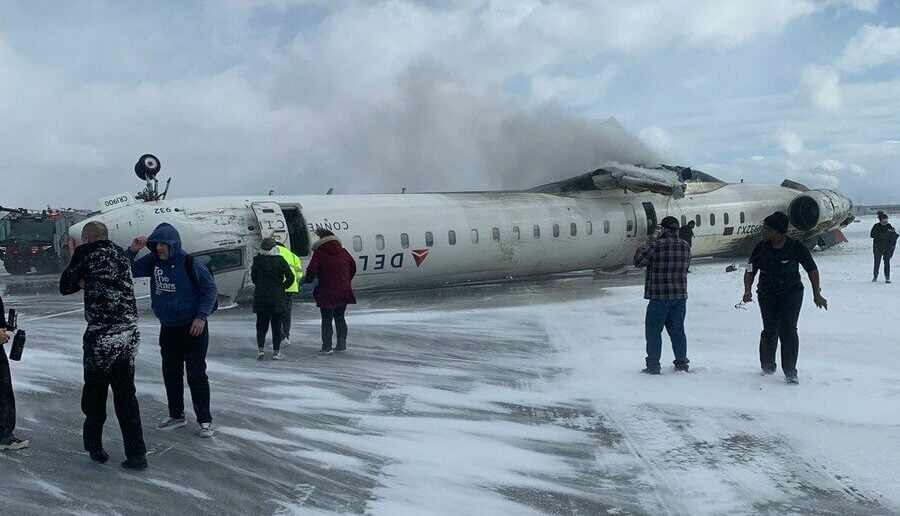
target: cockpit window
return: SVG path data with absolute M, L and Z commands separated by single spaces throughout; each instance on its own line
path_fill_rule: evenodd
M 194 254 L 193 256 L 204 263 L 214 275 L 220 273 L 235 270 L 243 269 L 243 253 L 241 249 L 228 249 L 204 253 Z

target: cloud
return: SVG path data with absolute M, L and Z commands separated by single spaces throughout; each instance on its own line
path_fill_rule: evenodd
M 658 154 L 670 160 L 675 153 L 676 146 L 675 139 L 672 134 L 657 126 L 650 126 L 640 130 L 638 134 L 639 138 Z
M 864 12 L 872 14 L 876 13 L 881 3 L 881 0 L 828 0 L 827 4 L 834 7 L 847 7 Z
M 580 78 L 540 75 L 533 77 L 531 83 L 531 95 L 533 100 L 539 103 L 551 100 L 562 101 L 569 105 L 579 107 L 594 104 L 601 98 L 610 83 L 617 74 L 618 70 L 616 65 L 610 64 L 605 67 L 598 73 L 592 76 Z
M 788 130 L 778 130 L 775 135 L 776 140 L 784 152 L 791 156 L 795 156 L 798 155 L 804 151 L 804 141 L 795 133 Z
M 860 73 L 900 59 L 900 27 L 890 27 L 866 25 L 860 29 L 848 42 L 842 54 L 836 61 L 836 66 L 841 70 L 848 73 Z
M 841 78 L 839 72 L 832 67 L 812 65 L 808 65 L 803 69 L 802 76 L 802 80 L 808 92 L 813 106 L 821 110 L 834 112 L 840 109 L 843 104 L 843 89 L 841 85 Z

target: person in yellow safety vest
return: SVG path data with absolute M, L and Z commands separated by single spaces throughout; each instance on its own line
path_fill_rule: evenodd
M 303 268 L 301 259 L 289 249 L 279 242 L 277 245 L 280 256 L 287 262 L 294 275 L 294 281 L 292 285 L 286 289 L 288 300 L 287 310 L 282 317 L 283 326 L 281 348 L 290 344 L 291 313 L 292 309 L 293 299 L 299 291 L 299 287 L 303 274 Z

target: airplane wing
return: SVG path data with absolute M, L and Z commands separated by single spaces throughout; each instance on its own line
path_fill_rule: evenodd
M 546 193 L 558 193 L 591 190 L 609 190 L 614 189 L 632 192 L 643 192 L 648 191 L 663 195 L 672 196 L 677 199 L 685 196 L 685 181 L 692 179 L 694 173 L 690 168 L 664 165 L 657 167 L 647 167 L 619 164 L 610 164 L 592 172 L 567 180 L 540 186 L 530 191 Z

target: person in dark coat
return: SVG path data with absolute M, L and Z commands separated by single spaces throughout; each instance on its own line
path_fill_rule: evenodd
M 695 221 L 691 220 L 683 227 L 679 231 L 679 236 L 682 240 L 686 241 L 689 247 L 692 247 L 692 242 L 694 235 L 693 230 L 695 226 Z
M 14 432 L 16 421 L 15 401 L 9 364 L 6 353 L 2 347 L 12 340 L 12 335 L 7 333 L 7 330 L 15 330 L 15 328 L 7 328 L 7 324 L 2 297 L 0 297 L 0 451 L 25 449 L 30 445 L 29 441 L 15 436 Z
M 87 326 L 83 339 L 84 385 L 81 404 L 85 417 L 83 432 L 84 448 L 95 462 L 104 463 L 110 458 L 102 445 L 102 432 L 105 421 L 108 389 L 112 389 L 116 414 L 122 434 L 126 457 L 123 467 L 138 470 L 147 468 L 146 451 L 135 385 L 135 363 L 139 342 L 138 318 L 130 264 L 124 250 L 109 240 L 107 226 L 98 222 L 90 222 L 82 229 L 82 244 L 75 248 L 70 264 L 61 275 L 59 288 L 62 295 L 69 295 L 84 290 L 84 303 Z
M 898 235 L 895 229 L 888 221 L 888 216 L 884 212 L 879 210 L 878 213 L 878 221 L 872 228 L 870 232 L 870 236 L 873 240 L 874 265 L 873 282 L 878 280 L 880 265 L 883 259 L 884 265 L 884 275 L 886 283 L 891 283 L 890 274 L 890 262 L 896 246 Z
M 356 303 L 351 284 L 356 272 L 356 265 L 354 259 L 343 247 L 340 241 L 331 231 L 319 228 L 315 232 L 320 239 L 312 245 L 313 254 L 304 277 L 306 284 L 318 279 L 318 285 L 313 293 L 316 303 L 320 310 L 322 321 L 322 344 L 321 353 L 328 354 L 332 352 L 332 321 L 337 331 L 337 346 L 334 350 L 344 353 L 347 349 L 347 329 L 345 314 L 347 305 Z
M 796 365 L 799 347 L 797 324 L 802 304 L 804 290 L 799 271 L 801 265 L 807 273 L 813 290 L 813 301 L 817 307 L 827 309 L 827 300 L 821 295 L 819 272 L 810 252 L 804 244 L 787 236 L 789 217 L 782 212 L 776 212 L 764 219 L 762 233 L 764 240 L 758 243 L 751 254 L 747 271 L 744 276 L 744 293 L 742 301 L 747 304 L 753 300 L 751 289 L 758 271 L 760 275 L 757 292 L 763 324 L 759 348 L 761 369 L 764 375 L 772 374 L 776 371 L 775 355 L 779 339 L 781 343 L 782 370 L 788 383 L 797 384 L 798 380 Z
M 279 360 L 283 358 L 280 348 L 282 340 L 282 319 L 289 307 L 289 303 L 287 289 L 294 284 L 294 275 L 288 263 L 281 255 L 274 239 L 270 238 L 264 238 L 261 243 L 261 252 L 255 257 L 251 270 L 251 279 L 255 286 L 254 295 L 254 311 L 257 315 L 256 331 L 258 351 L 257 360 L 265 359 L 264 347 L 269 325 L 272 330 L 273 353 L 272 360 Z

